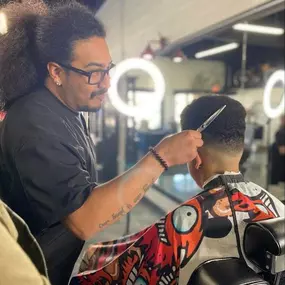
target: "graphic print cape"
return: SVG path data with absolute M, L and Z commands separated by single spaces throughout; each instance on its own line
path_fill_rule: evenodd
M 180 206 L 153 225 L 135 234 L 113 241 L 100 243 L 90 246 L 84 254 L 78 274 L 71 279 L 70 285 L 111 285 L 116 284 L 139 285 L 157 284 L 162 285 L 187 284 L 192 273 L 200 264 L 209 259 L 225 257 L 239 257 L 236 235 L 236 231 L 240 236 L 240 240 L 243 240 L 243 233 L 247 223 L 284 216 L 285 212 L 285 205 L 262 188 L 250 182 L 244 182 L 242 176 L 238 175 L 231 181 L 231 176 L 227 176 L 227 186 L 221 184 L 219 179 L 215 178 L 206 185 L 203 192 Z M 237 220 L 238 229 L 234 229 L 233 212 Z

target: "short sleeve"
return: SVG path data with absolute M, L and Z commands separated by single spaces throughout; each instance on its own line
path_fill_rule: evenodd
M 279 130 L 276 134 L 276 142 L 277 146 L 284 146 L 285 144 L 285 130 Z
M 82 206 L 89 196 L 91 191 L 96 185 L 95 181 L 91 181 L 90 175 L 86 168 L 84 149 L 79 146 L 75 146 L 62 141 L 55 137 L 52 138 L 38 139 L 24 143 L 20 149 L 16 151 L 14 159 L 17 170 L 27 198 L 33 210 L 45 224 L 49 225 L 58 222 Z

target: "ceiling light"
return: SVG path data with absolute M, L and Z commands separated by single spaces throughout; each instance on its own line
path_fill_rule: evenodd
M 141 57 L 147 60 L 152 60 L 154 57 L 154 53 L 149 43 L 147 46 L 141 54 Z
M 231 43 L 229 44 L 228 44 L 214 48 L 207 50 L 199 52 L 195 54 L 195 58 L 199 59 L 205 57 L 221 53 L 229 51 L 235 49 L 239 47 L 239 44 L 237 43 Z
M 233 26 L 234 31 L 235 30 L 247 32 L 258 33 L 262 34 L 275 35 L 280 35 L 284 34 L 284 30 L 285 29 L 281 28 L 266 26 L 255 25 L 244 23 L 239 23 Z
M 6 15 L 2 12 L 0 12 L 0 34 L 3 35 L 7 33 L 8 32 L 7 19 Z
M 0 111 L 0 122 L 3 121 L 6 115 L 6 113 L 2 111 Z
M 184 53 L 180 50 L 177 50 L 172 58 L 173 62 L 178 63 L 182 62 L 185 57 Z

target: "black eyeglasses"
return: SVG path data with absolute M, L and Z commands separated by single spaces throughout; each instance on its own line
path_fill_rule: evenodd
M 115 65 L 114 63 L 110 63 L 110 65 L 105 69 L 98 69 L 91 71 L 86 71 L 76 68 L 72 66 L 59 63 L 60 65 L 66 69 L 70 70 L 77 73 L 88 77 L 88 84 L 91 85 L 100 85 L 100 83 L 102 83 L 106 75 L 109 75 L 110 70 L 115 67 Z

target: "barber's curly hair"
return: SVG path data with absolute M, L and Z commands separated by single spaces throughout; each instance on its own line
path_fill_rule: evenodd
M 181 125 L 183 130 L 195 130 L 199 128 L 202 123 L 216 111 L 225 105 L 227 106 L 223 111 L 202 134 L 204 142 L 204 146 L 209 146 L 216 147 L 225 151 L 232 152 L 238 152 L 242 150 L 244 146 L 245 131 L 246 125 L 245 121 L 246 115 L 246 111 L 241 103 L 227 96 L 222 96 L 213 95 L 209 96 L 203 96 L 195 100 L 182 111 L 181 118 Z
M 73 44 L 77 41 L 87 39 L 93 36 L 105 37 L 105 30 L 102 24 L 98 21 L 93 13 L 86 7 L 74 1 L 59 4 L 52 7 L 48 7 L 42 2 L 34 0 L 27 0 L 23 3 L 10 3 L 3 7 L 0 12 L 6 16 L 8 28 L 8 32 L 4 35 L 0 35 L 0 109 L 7 110 L 13 102 L 37 88 L 43 85 L 48 74 L 47 67 L 48 62 L 59 62 L 67 65 L 72 59 Z

